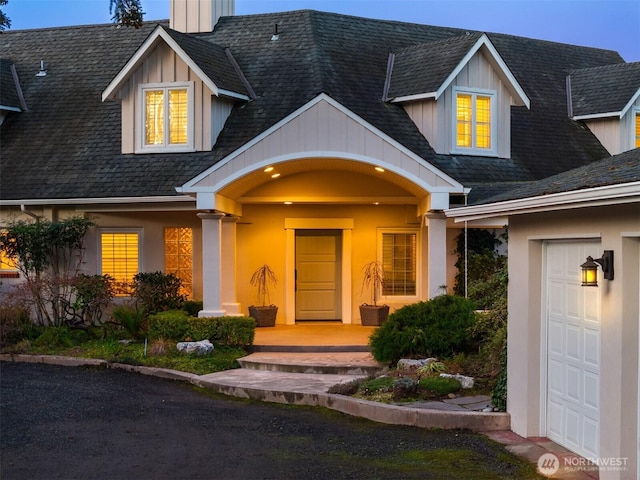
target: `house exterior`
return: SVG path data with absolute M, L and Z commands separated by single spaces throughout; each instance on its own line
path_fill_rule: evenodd
M 371 297 L 361 291 L 362 265 L 377 259 L 385 265 L 387 280 L 380 298 L 393 308 L 429 298 L 453 286 L 455 238 L 463 229 L 445 214 L 452 206 L 477 202 L 513 187 L 588 164 L 638 144 L 638 95 L 604 114 L 579 101 L 589 95 L 589 79 L 600 82 L 599 68 L 616 78 L 621 70 L 638 68 L 614 52 L 498 34 L 370 19 L 307 10 L 235 17 L 233 0 L 171 0 L 170 22 L 146 23 L 139 30 L 103 25 L 5 32 L 0 47 L 2 62 L 0 220 L 89 216 L 97 222 L 86 243 L 86 273 L 108 274 L 125 281 L 142 271 L 171 271 L 182 278 L 191 297 L 205 302 L 201 316 L 243 315 L 256 298 L 248 279 L 257 267 L 267 262 L 280 280 L 269 301 L 279 306 L 278 324 L 309 320 L 337 320 L 347 324 L 360 324 L 358 305 Z M 2 266 L 3 289 L 20 280 L 11 265 Z M 502 229 L 505 220 L 493 218 L 481 226 Z M 610 152 L 610 132 L 616 130 L 619 144 Z M 580 75 L 567 90 L 567 75 Z
M 491 217 L 509 218 L 509 237 L 508 410 L 513 431 L 525 437 L 545 436 L 587 458 L 601 461 L 600 478 L 640 478 L 638 459 L 640 436 L 639 354 L 640 286 L 640 149 L 636 148 L 598 162 L 526 185 L 476 205 L 448 211 L 446 215 L 460 222 L 487 222 Z M 605 251 L 613 251 L 613 279 L 605 279 L 599 267 L 598 287 L 580 286 L 581 266 L 589 255 L 598 260 Z

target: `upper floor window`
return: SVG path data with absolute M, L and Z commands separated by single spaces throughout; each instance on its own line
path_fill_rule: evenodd
M 635 134 L 634 141 L 634 148 L 640 148 L 640 108 L 639 108 L 635 110 L 635 116 L 634 114 L 635 121 L 634 136 Z
M 453 136 L 454 142 L 453 151 L 458 153 L 488 155 L 495 155 L 497 150 L 495 141 L 496 123 L 496 92 L 477 90 L 466 90 L 454 88 L 454 110 L 455 114 Z
M 140 129 L 141 135 L 139 152 L 162 151 L 193 151 L 193 83 L 183 83 L 159 84 L 140 85 L 141 113 L 141 122 Z

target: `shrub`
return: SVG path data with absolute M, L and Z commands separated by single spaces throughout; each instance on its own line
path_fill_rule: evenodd
M 178 277 L 171 273 L 167 274 L 158 271 L 149 273 L 139 273 L 134 276 L 133 287 L 133 294 L 138 300 L 139 306 L 149 313 L 154 313 L 181 308 L 184 298 L 180 293 L 181 281 Z
M 184 341 L 188 334 L 189 329 L 188 316 L 185 311 L 179 311 L 172 310 L 148 316 L 148 334 L 150 339 L 164 338 L 179 341 Z
M 470 345 L 470 335 L 469 330 L 474 320 L 474 307 L 473 302 L 458 296 L 448 295 L 442 295 L 425 302 L 420 302 L 402 307 L 390 315 L 387 321 L 370 336 L 370 344 L 374 358 L 380 362 L 396 363 L 401 357 L 431 357 L 448 358 L 458 352 L 467 350 Z
M 79 345 L 88 341 L 90 337 L 86 330 L 73 329 L 66 327 L 47 327 L 44 331 L 33 343 L 37 346 L 53 349 L 62 348 L 70 348 Z
M 437 376 L 435 377 L 428 377 L 420 379 L 419 384 L 419 388 L 427 390 L 435 393 L 438 395 L 445 395 L 459 391 L 461 388 L 460 382 L 456 379 Z
M 418 382 L 409 377 L 404 376 L 393 381 L 392 389 L 393 393 L 393 397 L 397 399 L 401 399 L 414 396 L 417 394 L 418 386 Z
M 507 348 L 506 335 L 505 335 L 501 352 L 501 369 L 496 380 L 495 386 L 491 393 L 492 405 L 500 411 L 506 411 L 507 401 Z
M 71 281 L 71 291 L 74 298 L 72 303 L 66 309 L 67 325 L 98 326 L 102 324 L 103 309 L 110 305 L 114 296 L 113 278 L 108 275 L 90 275 L 80 274 Z
M 130 305 L 120 305 L 113 308 L 112 315 L 113 319 L 130 335 L 134 338 L 139 339 L 144 337 L 145 317 L 145 312 L 142 310 Z
M 203 310 L 203 301 L 198 301 L 189 300 L 183 302 L 182 306 L 182 310 L 184 310 L 190 316 L 197 316 L 200 311 Z
M 35 324 L 31 321 L 28 310 L 23 306 L 4 303 L 0 305 L 0 345 L 13 344 L 25 339 L 34 339 L 41 333 Z
M 189 339 L 197 341 L 207 339 L 214 344 L 241 347 L 252 345 L 254 340 L 256 324 L 254 319 L 246 317 L 219 317 L 205 318 L 189 317 L 185 311 L 168 311 L 149 316 L 149 335 L 150 339 L 166 338 L 176 341 L 182 341 Z

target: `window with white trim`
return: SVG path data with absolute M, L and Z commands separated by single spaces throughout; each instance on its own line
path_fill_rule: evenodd
M 383 231 L 381 234 L 381 252 L 382 262 L 384 269 L 384 282 L 382 290 L 382 296 L 411 297 L 417 296 L 417 246 L 418 236 L 416 231 L 402 230 L 397 231 Z
M 453 88 L 454 114 L 453 137 L 453 152 L 475 155 L 496 155 L 496 133 L 497 129 L 496 120 L 496 107 L 497 99 L 495 91 L 470 89 Z
M 640 148 L 640 107 L 636 107 L 635 109 L 634 107 L 634 135 L 633 148 Z
M 139 247 L 140 233 L 136 231 L 102 231 L 100 234 L 100 270 L 102 275 L 108 275 L 114 279 L 116 283 L 116 291 L 118 296 L 123 296 L 130 295 L 131 286 L 135 275 L 139 273 L 140 257 Z
M 181 83 L 140 85 L 139 90 L 140 106 L 140 125 L 139 152 L 180 151 L 190 151 L 194 150 L 193 132 L 194 128 L 193 121 L 193 85 L 190 81 Z
M 5 250 L 0 249 L 0 278 L 18 278 L 19 276 L 16 260 L 17 259 L 9 257 L 9 256 Z M 6 234 L 6 231 L 2 232 Z

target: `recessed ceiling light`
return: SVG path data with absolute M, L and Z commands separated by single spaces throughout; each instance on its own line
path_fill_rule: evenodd
M 266 173 L 268 173 L 274 170 L 274 167 L 272 166 L 270 166 L 264 169 L 265 174 Z
M 276 173 L 272 175 L 271 174 L 271 178 L 275 178 L 274 179 L 279 177 L 280 175 L 280 173 Z
M 375 170 L 379 172 L 384 173 L 385 171 L 385 169 L 381 167 L 375 167 Z
M 291 205 L 294 203 L 291 201 L 285 201 L 284 204 L 287 205 Z

